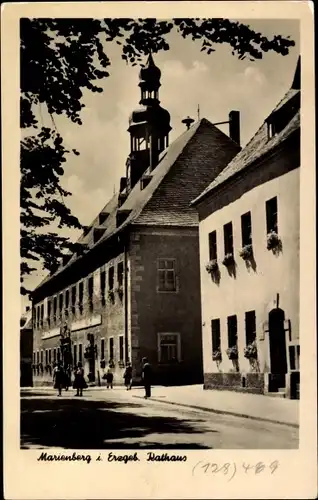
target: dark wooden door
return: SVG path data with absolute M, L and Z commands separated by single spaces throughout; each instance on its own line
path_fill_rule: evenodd
M 270 356 L 271 374 L 283 374 L 287 373 L 287 364 L 286 341 L 284 326 L 285 312 L 281 309 L 277 308 L 270 311 L 269 316 L 269 332 L 270 352 Z

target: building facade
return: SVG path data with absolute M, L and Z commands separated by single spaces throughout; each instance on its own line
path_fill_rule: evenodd
M 76 254 L 66 255 L 58 268 L 33 291 L 34 342 L 33 361 L 36 383 L 47 383 L 51 381 L 53 364 L 59 359 L 71 367 L 82 360 L 86 375 L 92 383 L 103 384 L 103 376 L 108 367 L 113 371 L 116 383 L 123 383 L 123 370 L 128 361 L 132 363 L 134 381 L 140 381 L 142 357 L 147 356 L 153 367 L 154 383 L 169 384 L 198 382 L 202 381 L 202 348 L 198 217 L 196 209 L 189 204 L 223 169 L 240 149 L 238 144 L 205 119 L 196 122 L 169 146 L 170 114 L 160 106 L 159 91 L 161 74 L 150 55 L 146 65 L 140 72 L 141 106 L 130 115 L 129 124 L 131 150 L 127 160 L 125 177 L 121 178 L 119 189 L 78 240 Z M 237 140 L 237 128 L 232 122 L 232 130 Z
M 33 339 L 32 316 L 32 311 L 27 307 L 26 311 L 22 316 L 20 320 L 20 387 L 30 387 L 33 385 L 32 368 Z
M 300 154 L 300 65 L 299 61 L 292 86 L 252 139 L 198 198 L 192 203 L 197 207 L 200 221 L 200 260 L 203 337 L 204 387 L 209 388 L 232 389 L 241 391 L 274 394 L 295 398 L 299 398 L 300 354 L 299 323 L 299 228 Z

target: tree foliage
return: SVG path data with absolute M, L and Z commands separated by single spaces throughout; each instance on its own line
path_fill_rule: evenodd
M 162 50 L 169 50 L 168 34 L 175 28 L 182 37 L 200 41 L 201 50 L 209 54 L 215 50 L 217 44 L 225 43 L 229 45 L 233 54 L 242 59 L 246 57 L 253 60 L 262 58 L 264 52 L 273 51 L 285 56 L 294 42 L 279 35 L 269 39 L 244 24 L 226 19 L 174 19 L 170 21 L 160 21 L 156 19 L 32 19 L 22 18 L 20 24 L 21 86 L 20 113 L 20 123 L 25 132 L 31 131 L 30 135 L 24 134 L 21 144 L 21 271 L 22 294 L 28 292 L 23 286 L 24 277 L 33 272 L 32 261 L 39 261 L 43 268 L 52 271 L 65 251 L 71 251 L 75 248 L 68 239 L 50 230 L 49 226 L 54 222 L 60 228 L 81 228 L 81 224 L 65 205 L 65 199 L 71 194 L 63 189 L 60 184 L 68 154 L 80 154 L 63 146 L 63 139 L 55 128 L 54 115 L 64 115 L 74 123 L 81 125 L 81 111 L 85 106 L 83 99 L 83 91 L 102 92 L 99 81 L 109 76 L 111 62 L 106 53 L 107 43 L 112 42 L 121 46 L 122 58 L 131 65 L 141 64 L 145 55 L 151 51 L 155 53 Z M 39 126 L 36 110 L 41 105 L 45 106 L 52 119 L 52 127 Z

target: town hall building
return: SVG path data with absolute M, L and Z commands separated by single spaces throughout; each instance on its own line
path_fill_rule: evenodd
M 79 238 L 77 253 L 65 255 L 58 269 L 42 281 L 32 294 L 34 339 L 33 346 L 33 373 L 36 384 L 51 381 L 53 364 L 59 359 L 73 367 L 79 360 L 83 363 L 86 375 L 92 383 L 103 383 L 103 374 L 108 367 L 114 372 L 114 383 L 123 383 L 123 371 L 127 361 L 132 363 L 134 381 L 140 381 L 142 357 L 147 357 L 153 368 L 153 382 L 161 384 L 198 383 L 203 380 L 202 361 L 202 336 L 199 246 L 199 220 L 196 208 L 189 205 L 220 173 L 239 152 L 237 113 L 233 111 L 229 137 L 204 118 L 191 125 L 194 120 L 184 119 L 187 130 L 169 145 L 170 113 L 160 106 L 159 95 L 161 73 L 150 55 L 145 66 L 141 69 L 139 85 L 141 93 L 140 105 L 129 117 L 130 151 L 126 166 L 126 176 L 121 178 L 119 189 Z

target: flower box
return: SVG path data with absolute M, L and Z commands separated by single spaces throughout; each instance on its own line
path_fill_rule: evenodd
M 217 351 L 213 351 L 212 356 L 213 361 L 221 361 L 222 359 L 222 354 L 220 350 L 215 350 Z
M 121 285 L 117 287 L 115 291 L 118 295 L 121 301 L 123 297 L 123 285 L 122 287 Z
M 229 254 L 226 254 L 222 262 L 223 265 L 227 267 L 228 266 L 230 266 L 234 264 L 234 257 L 232 253 L 227 253 Z
M 244 356 L 248 359 L 257 359 L 257 346 L 256 341 L 253 341 L 253 342 L 247 345 L 244 349 Z
M 238 351 L 237 346 L 232 346 L 226 350 L 226 352 L 230 360 L 237 360 L 238 358 Z
M 245 245 L 241 250 L 239 254 L 240 256 L 243 260 L 247 260 L 251 258 L 253 255 L 253 249 L 252 244 L 247 244 L 249 245 Z
M 218 264 L 217 259 L 212 259 L 214 260 L 210 260 L 206 265 L 206 271 L 210 274 L 212 274 L 218 270 Z
M 281 241 L 278 235 L 275 231 L 272 231 L 267 234 L 267 249 L 270 250 L 274 249 L 280 246 L 281 245 Z
M 115 294 L 114 290 L 109 290 L 108 293 L 108 298 L 109 302 L 114 303 L 115 295 Z

